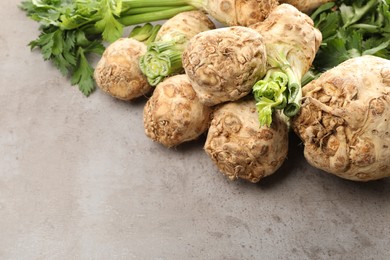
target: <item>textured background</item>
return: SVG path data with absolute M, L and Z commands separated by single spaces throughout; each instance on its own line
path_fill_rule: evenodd
M 287 161 L 278 172 L 257 184 L 227 181 L 217 170 L 202 149 L 204 139 L 169 150 L 145 138 L 142 123 L 142 111 L 146 98 L 129 103 L 118 101 L 98 91 L 86 98 L 49 63 L 43 61 L 38 51 L 31 52 L 26 45 L 38 35 L 38 25 L 25 17 L 24 13 L 17 8 L 18 0 L 3 1 L 0 11 L 0 253 L 0 259 L 330 259 L 390 259 L 389 243 L 390 233 L 390 179 L 366 183 L 356 183 L 343 180 L 314 169 L 305 162 L 299 142 L 295 136 L 291 136 L 290 153 Z

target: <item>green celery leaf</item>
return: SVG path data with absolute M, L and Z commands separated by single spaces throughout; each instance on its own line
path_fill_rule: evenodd
M 390 58 L 390 0 L 345 0 L 341 1 L 336 1 L 336 6 L 331 9 L 326 9 L 323 11 L 318 11 L 314 19 L 315 26 L 322 32 L 323 40 L 319 50 L 313 63 L 315 72 L 320 73 L 336 66 L 347 59 L 364 55 L 373 55 L 388 59 Z
M 64 49 L 64 39 L 65 35 L 64 35 L 63 31 L 57 30 L 53 35 L 53 41 L 52 54 L 54 55 L 58 55 L 62 54 L 62 53 Z
M 51 58 L 53 53 L 54 40 L 53 39 L 56 32 L 55 30 L 54 32 L 50 32 L 46 33 L 47 32 L 42 32 L 39 37 L 35 40 L 30 42 L 29 44 L 31 48 L 32 49 L 36 48 L 40 48 L 43 56 L 44 60 L 47 60 Z
M 338 29 L 340 26 L 340 17 L 338 13 L 336 12 L 331 11 L 330 13 L 322 13 L 319 17 L 319 18 L 316 22 L 316 27 L 321 31 L 323 39 L 326 43 L 326 39 L 334 37 L 335 33 Z
M 67 75 L 69 73 L 69 69 L 74 67 L 73 65 L 69 63 L 65 56 L 64 56 L 62 54 L 54 56 L 52 60 L 55 65 L 58 69 L 63 75 Z
M 335 5 L 335 3 L 333 2 L 329 2 L 324 4 L 323 4 L 316 9 L 311 15 L 311 19 L 314 20 L 316 20 L 317 16 L 326 11 L 328 11 L 334 7 Z
M 347 54 L 349 58 L 358 57 L 362 55 L 362 46 L 363 36 L 360 32 L 356 30 L 351 30 L 353 31 L 348 30 L 349 40 L 345 43 L 346 45 L 346 50 L 348 54 Z
M 380 57 L 387 59 L 390 59 L 390 40 L 386 41 L 387 42 L 382 42 L 382 39 L 377 39 L 371 38 L 364 42 L 363 43 L 364 49 L 365 49 L 362 54 L 365 55 L 372 55 Z
M 116 19 L 111 13 L 107 12 L 102 20 L 99 21 L 95 24 L 98 29 L 103 29 L 102 35 L 104 40 L 108 41 L 109 42 L 113 42 L 122 36 L 124 26 L 116 20 Z
M 389 39 L 390 37 L 390 0 L 382 0 L 378 8 L 378 15 L 377 24 L 382 26 L 382 34 L 386 34 L 386 38 Z
M 118 0 L 114 3 L 109 0 L 102 0 L 100 9 L 101 19 L 95 23 L 95 27 L 99 30 L 102 31 L 102 35 L 103 39 L 109 42 L 113 42 L 122 36 L 124 27 L 116 18 L 120 15 L 121 5 L 122 7 L 122 1 Z
M 317 54 L 316 58 L 314 62 L 315 67 L 321 71 L 326 70 L 327 70 L 336 66 L 342 62 L 348 59 L 349 59 L 348 53 L 345 44 L 346 46 L 346 40 L 344 39 L 335 38 L 327 42 L 327 45 L 322 48 Z
M 273 108 L 272 107 L 274 103 L 272 100 L 269 100 L 265 98 L 262 99 L 256 103 L 256 107 L 258 114 L 258 119 L 260 126 L 264 126 L 265 125 L 269 127 L 271 125 L 272 121 Z
M 92 67 L 89 63 L 85 55 L 84 51 L 80 46 L 77 53 L 78 55 L 78 64 L 77 68 L 73 73 L 71 77 L 71 82 L 72 86 L 77 84 L 79 86 L 79 90 L 86 96 L 88 96 L 92 93 L 95 88 L 93 77 L 93 73 L 94 71 Z
M 362 19 L 369 11 L 377 5 L 378 1 L 379 0 L 369 0 L 363 4 L 359 1 L 355 1 L 352 5 L 349 5 L 341 4 L 339 8 L 341 17 L 344 23 L 343 27 L 346 28 L 351 25 L 356 23 Z
M 97 41 L 92 41 L 89 45 L 85 47 L 85 53 L 92 53 L 100 55 L 102 55 L 105 49 L 104 45 L 101 42 Z

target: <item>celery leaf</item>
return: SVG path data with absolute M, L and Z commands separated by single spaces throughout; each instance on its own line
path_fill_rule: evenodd
M 313 63 L 315 72 L 323 72 L 335 66 L 348 59 L 364 55 L 373 55 L 388 59 L 390 59 L 390 0 L 371 0 L 367 1 L 359 0 L 345 0 L 343 1 L 337 1 L 335 6 L 329 8 L 330 4 L 319 7 L 312 17 L 314 21 L 315 26 L 322 32 L 323 40 L 319 50 Z

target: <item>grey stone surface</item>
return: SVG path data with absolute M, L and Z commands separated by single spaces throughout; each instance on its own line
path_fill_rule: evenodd
M 278 172 L 256 185 L 240 181 L 230 182 L 219 173 L 202 149 L 204 138 L 174 149 L 167 149 L 151 141 L 143 133 L 142 112 L 145 99 L 127 103 L 116 100 L 98 91 L 86 98 L 49 63 L 43 61 L 39 52 L 29 50 L 27 43 L 38 36 L 38 25 L 25 17 L 24 13 L 17 8 L 18 0 L 3 1 L 0 10 L 0 251 L 0 259 L 390 259 L 389 241 L 390 237 L 390 179 L 366 183 L 349 182 L 314 169 L 305 162 L 299 140 L 292 134 L 288 159 Z

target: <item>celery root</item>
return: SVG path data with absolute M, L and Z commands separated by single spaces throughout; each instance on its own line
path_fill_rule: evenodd
M 151 97 L 147 102 L 144 108 L 144 125 L 145 133 L 148 137 L 157 142 L 162 144 L 167 147 L 172 147 L 188 141 L 193 140 L 200 136 L 209 127 L 211 109 L 199 102 L 187 76 L 183 74 L 169 77 L 157 85 Z
M 358 181 L 366 181 L 379 179 L 390 176 L 390 61 L 385 59 L 372 56 L 363 56 L 356 58 L 352 58 L 325 72 L 317 79 L 311 82 L 303 88 L 304 101 L 300 113 L 293 119 L 292 124 L 294 130 L 303 141 L 305 157 L 310 164 L 320 169 L 346 179 Z
M 280 167 L 286 158 L 288 150 L 288 128 L 286 122 L 282 120 L 278 113 L 273 114 L 273 121 L 270 127 L 266 126 L 259 127 L 254 99 L 248 99 L 232 102 L 228 102 L 217 106 L 213 113 L 213 118 L 208 133 L 205 145 L 205 150 L 221 172 L 231 180 L 241 178 L 254 183 L 259 181 L 263 178 L 272 174 Z
M 148 82 L 147 79 L 142 73 L 138 65 L 140 57 L 145 53 L 147 48 L 145 44 L 134 39 L 130 38 L 121 38 L 108 46 L 104 52 L 95 69 L 94 74 L 94 78 L 97 85 L 100 89 L 114 97 L 123 100 L 131 100 L 146 94 L 151 91 L 152 88 Z
M 248 26 L 257 22 L 263 21 L 274 8 L 279 4 L 277 0 L 206 0 L 203 9 L 208 13 L 214 18 L 220 22 L 227 25 L 232 26 L 239 25 L 244 26 Z
M 224 102 L 236 100 L 250 93 L 253 85 L 258 79 L 264 76 L 266 69 L 266 52 L 262 36 L 254 30 L 246 27 L 238 26 L 221 28 L 200 33 L 193 37 L 188 44 L 183 54 L 183 66 L 187 75 L 190 79 L 193 87 L 202 103 L 211 106 Z

